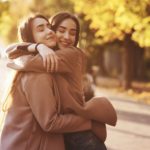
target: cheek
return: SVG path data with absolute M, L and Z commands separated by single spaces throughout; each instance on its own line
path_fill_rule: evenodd
M 34 39 L 36 43 L 38 42 L 42 42 L 43 38 L 44 37 L 40 34 L 34 34 Z
M 59 40 L 62 36 L 63 35 L 59 32 L 56 32 L 56 38 Z
M 37 33 L 33 33 L 33 37 L 35 42 L 38 42 L 38 37 Z
M 76 40 L 75 36 L 72 36 L 71 39 L 72 43 L 75 44 L 75 38 Z

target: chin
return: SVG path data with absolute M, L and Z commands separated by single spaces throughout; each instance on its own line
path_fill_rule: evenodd
M 70 46 L 59 45 L 59 48 L 62 49 L 69 47 Z
M 56 42 L 51 43 L 53 42 L 49 43 L 48 42 L 48 47 L 55 47 L 56 46 Z

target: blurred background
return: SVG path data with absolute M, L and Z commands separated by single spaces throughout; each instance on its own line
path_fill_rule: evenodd
M 0 86 L 1 84 L 0 93 L 1 98 L 3 91 L 7 85 L 7 76 L 10 71 L 5 65 L 6 63 L 6 59 L 4 49 L 8 44 L 18 41 L 17 36 L 17 26 L 22 18 L 34 12 L 39 12 L 49 17 L 55 13 L 61 11 L 69 11 L 77 15 L 80 19 L 81 27 L 80 41 L 79 46 L 84 49 L 88 57 L 87 68 L 87 72 L 93 79 L 91 84 L 95 85 L 94 92 L 95 95 L 102 95 L 110 97 L 116 109 L 129 108 L 126 111 L 136 109 L 137 114 L 132 115 L 130 114 L 122 114 L 118 112 L 118 116 L 120 117 L 128 115 L 135 119 L 138 116 L 142 117 L 139 113 L 150 115 L 149 111 L 150 97 L 150 0 L 82 0 L 78 1 L 72 0 L 28 0 L 24 1 L 18 0 L 0 0 L 0 68 Z M 110 141 L 108 138 L 108 145 L 112 145 L 112 138 L 118 140 L 118 135 L 115 130 L 115 135 L 113 133 Z M 110 149 L 113 150 L 129 150 L 129 147 L 123 148 L 115 148 Z M 139 134 L 135 134 L 134 138 L 139 135 L 148 134 L 142 130 Z M 124 145 L 128 145 L 128 141 L 129 137 L 121 137 L 125 138 Z M 145 118 L 149 122 L 144 122 L 146 125 L 150 123 L 148 117 Z M 145 137 L 150 142 L 150 134 Z M 137 118 L 137 125 L 141 119 L 141 118 Z M 140 149 L 148 150 L 148 146 Z M 123 130 L 125 127 L 119 127 Z M 132 131 L 135 127 L 133 124 Z M 136 143 L 140 143 L 137 140 Z M 117 104 L 116 100 L 119 101 Z M 110 132 L 111 134 L 114 130 Z M 130 149 L 134 150 L 134 148 Z
M 35 12 L 39 12 L 49 17 L 55 13 L 62 10 L 69 11 L 76 14 L 79 17 L 81 25 L 80 46 L 81 48 L 85 49 L 89 59 L 88 60 L 87 70 L 94 78 L 94 82 L 101 86 L 109 88 L 116 88 L 122 92 L 127 92 L 127 94 L 135 97 L 136 99 L 141 100 L 148 102 L 150 98 L 149 92 L 150 90 L 150 25 L 150 0 L 138 0 L 134 1 L 124 0 L 81 0 L 80 2 L 72 0 L 43 0 L 42 2 L 39 0 L 28 0 L 24 1 L 18 0 L 0 0 L 0 44 L 5 46 L 9 44 L 17 41 L 17 27 L 21 19 L 26 16 L 30 14 Z M 1 45 L 0 49 L 1 57 L 5 54 L 3 52 L 3 48 Z

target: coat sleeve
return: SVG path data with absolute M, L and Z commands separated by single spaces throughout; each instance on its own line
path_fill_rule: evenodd
M 76 115 L 72 114 L 62 114 L 58 113 L 58 102 L 56 97 L 53 91 L 53 80 L 49 77 L 51 77 L 49 74 L 39 73 L 27 73 L 30 77 L 30 74 L 31 74 L 31 77 L 24 82 L 23 86 L 23 90 L 27 99 L 28 102 L 34 115 L 34 116 L 41 127 L 44 131 L 49 132 L 59 133 L 74 132 L 87 130 L 91 129 L 91 121 L 88 120 Z
M 57 49 L 56 54 L 58 57 L 59 58 L 58 63 L 56 70 L 52 71 L 55 72 L 72 73 L 75 68 L 79 68 L 78 66 L 82 64 L 82 60 L 83 61 L 85 56 L 83 52 L 82 51 L 78 49 L 73 47 L 70 47 L 63 50 L 58 50 Z M 42 57 L 38 54 L 35 56 L 28 55 L 25 57 L 30 57 L 30 59 L 26 59 L 26 61 L 23 60 L 23 57 L 20 57 L 19 62 L 19 63 L 14 62 L 8 63 L 8 65 L 7 66 L 13 69 L 20 71 L 26 71 L 43 72 L 47 72 L 45 67 L 43 66 L 43 62 Z M 18 64 L 22 64 L 21 66 Z M 51 70 L 50 68 L 49 70 Z
M 26 55 L 30 55 L 34 54 L 34 55 L 38 53 L 36 52 L 30 52 L 24 49 L 28 49 L 26 48 L 32 43 L 21 42 L 23 43 L 15 43 L 8 46 L 7 46 L 5 50 L 6 54 L 9 59 L 15 59 L 21 56 Z

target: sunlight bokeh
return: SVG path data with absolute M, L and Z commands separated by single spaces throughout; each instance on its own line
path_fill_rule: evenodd
M 6 63 L 6 59 L 3 54 L 3 57 L 0 58 L 0 131 L 1 131 L 3 123 L 4 116 L 4 112 L 2 110 L 4 102 L 5 104 L 6 97 L 8 93 L 9 87 L 13 80 L 15 73 L 14 71 L 8 68 L 7 68 Z M 4 51 L 1 52 L 4 54 Z

